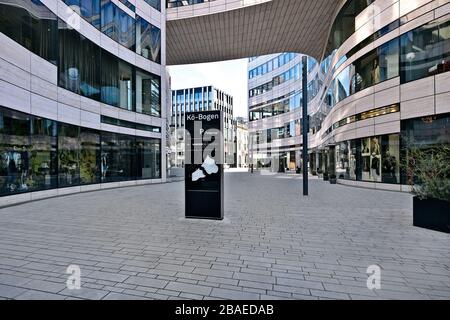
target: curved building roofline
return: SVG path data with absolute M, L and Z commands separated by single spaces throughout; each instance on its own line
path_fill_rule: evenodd
M 295 52 L 309 55 L 319 61 L 323 55 L 334 19 L 347 0 L 259 0 L 255 1 L 217 0 L 210 2 L 183 7 L 167 9 L 167 65 L 174 65 L 221 61 L 282 52 Z

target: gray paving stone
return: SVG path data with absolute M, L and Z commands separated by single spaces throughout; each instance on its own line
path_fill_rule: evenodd
M 4 274 L 0 274 L 0 284 L 2 284 L 14 286 L 20 286 L 30 281 L 30 279 L 22 277 L 12 275 Z
M 195 268 L 193 271 L 194 274 L 198 274 L 203 275 L 220 277 L 227 278 L 232 278 L 233 276 L 233 272 L 225 271 L 221 270 L 217 270 L 202 268 Z
M 210 294 L 212 289 L 211 287 L 203 286 L 199 285 L 195 285 L 177 282 L 170 282 L 166 287 L 165 289 L 175 291 L 190 293 L 194 294 L 203 295 L 205 296 Z
M 123 294 L 128 294 L 138 296 L 145 296 L 145 294 L 149 291 L 142 289 L 143 290 L 138 290 L 137 288 L 135 289 L 124 289 Z M 153 292 L 153 290 L 150 290 L 150 292 Z
M 13 299 L 20 300 L 64 300 L 67 298 L 66 296 L 52 293 L 34 290 L 28 290 Z
M 28 263 L 27 261 L 16 259 L 7 258 L 3 257 L 0 257 L 0 264 L 9 266 L 14 267 L 19 267 L 24 265 Z
M 164 295 L 156 293 L 146 293 L 145 297 L 146 297 L 153 300 L 168 300 L 169 298 L 169 296 Z
M 298 294 L 309 295 L 310 294 L 310 290 L 306 288 L 295 287 L 278 285 L 274 285 L 274 286 L 273 290 L 275 291 L 288 293 L 292 294 L 294 293 Z
M 235 279 L 252 281 L 254 282 L 269 283 L 273 284 L 276 283 L 276 278 L 272 276 L 260 275 L 249 273 L 239 272 L 241 273 L 235 273 L 234 277 Z
M 112 293 L 157 299 L 169 299 L 169 293 L 184 299 L 227 299 L 248 294 L 261 299 L 273 296 L 288 299 L 441 299 L 450 297 L 450 260 L 449 235 L 412 227 L 412 198 L 409 194 L 335 186 L 316 179 L 310 180 L 310 197 L 300 197 L 301 181 L 281 175 L 267 176 L 244 174 L 225 174 L 225 222 L 184 220 L 183 182 L 107 190 L 39 201 L 0 210 L 0 297 L 9 299 L 17 296 L 53 298 L 59 288 L 51 283 L 64 285 L 67 278 L 66 269 L 69 264 L 79 264 L 85 293 L 75 296 L 64 287 L 59 293 L 71 294 L 70 299 L 101 299 Z M 382 268 L 382 290 L 373 292 L 366 288 L 366 267 L 378 263 Z M 191 293 L 169 288 L 169 284 L 191 291 L 206 287 L 209 291 Z
M 179 297 L 182 298 L 188 299 L 191 300 L 203 300 L 203 296 L 194 294 L 187 293 L 181 292 L 183 293 L 180 293 Z
M 75 289 L 71 290 L 67 289 L 67 288 L 58 293 L 67 296 L 71 296 L 76 298 L 94 300 L 99 300 L 101 299 L 109 293 L 106 291 L 88 288 Z
M 323 286 L 321 282 L 310 281 L 294 279 L 283 278 L 277 277 L 276 282 L 276 283 L 280 285 L 297 287 L 304 288 L 315 289 L 319 289 L 319 290 L 323 289 Z
M 61 291 L 66 288 L 67 284 L 63 281 L 58 283 L 54 282 L 39 280 L 32 280 L 22 285 L 21 286 L 21 287 L 29 289 L 31 289 L 53 293 L 57 293 Z
M 240 291 L 231 290 L 219 288 L 213 288 L 211 295 L 211 296 L 221 298 L 233 300 L 258 300 L 261 296 L 258 294 Z
M 102 299 L 105 300 L 148 300 L 146 297 L 134 295 L 119 293 L 114 292 L 110 292 Z
M 350 296 L 348 294 L 335 292 L 330 291 L 326 291 L 318 290 L 311 289 L 310 291 L 312 296 L 314 296 L 324 298 L 329 298 L 337 300 L 346 300 L 350 299 Z
M 254 288 L 258 289 L 271 290 L 273 289 L 273 285 L 269 283 L 256 282 L 243 280 L 240 280 L 239 282 L 239 286 L 246 287 Z
M 116 273 L 107 272 L 101 271 L 94 271 L 91 273 L 89 273 L 88 277 L 90 278 L 104 280 L 116 282 L 122 282 L 128 278 L 129 276 Z
M 155 279 L 142 277 L 131 276 L 124 282 L 127 284 L 132 284 L 140 286 L 144 286 L 156 288 L 163 288 L 167 285 L 168 281 Z
M 211 282 L 221 284 L 236 285 L 238 284 L 238 280 L 233 279 L 225 278 L 218 277 L 208 276 L 205 281 L 207 282 Z
M 27 291 L 26 290 L 22 288 L 0 284 L 0 297 L 4 298 L 8 298 L 10 299 L 15 298 L 20 295 Z

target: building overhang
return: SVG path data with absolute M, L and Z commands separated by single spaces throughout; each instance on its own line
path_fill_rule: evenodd
M 167 9 L 167 55 L 166 59 L 167 65 L 178 65 L 229 60 L 282 52 L 295 52 L 309 55 L 317 60 L 321 59 L 328 39 L 332 24 L 339 10 L 347 0 L 216 0 L 209 2 L 183 7 Z

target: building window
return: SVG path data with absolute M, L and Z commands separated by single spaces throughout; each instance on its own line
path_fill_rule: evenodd
M 93 99 L 100 102 L 101 96 L 100 86 L 101 79 L 99 70 L 101 63 L 101 49 L 95 44 L 83 36 L 81 36 L 81 46 L 80 81 L 80 91 L 83 96 Z
M 141 17 L 137 16 L 136 19 L 136 52 L 144 57 L 157 63 L 161 63 L 161 54 L 160 56 L 161 48 L 161 33 L 160 29 L 154 26 Z
M 161 93 L 160 86 L 160 78 L 155 76 L 153 76 L 151 82 L 151 115 L 154 116 L 160 117 L 161 115 L 161 100 L 160 91 Z
M 402 35 L 401 38 L 401 83 L 412 81 L 433 75 L 445 72 L 450 71 L 450 19 L 448 16 L 444 21 L 440 20 L 422 26 Z
M 119 42 L 119 34 L 120 18 L 119 13 L 121 10 L 109 0 L 104 0 L 106 1 L 102 1 L 101 8 L 101 31 L 109 37 L 115 41 Z
M 152 179 L 161 178 L 161 144 L 160 139 L 129 136 L 89 129 L 29 115 L 5 108 L 0 108 L 0 195 L 7 195 L 56 188 L 111 181 L 130 180 L 138 178 Z
M 119 43 L 125 47 L 130 50 L 135 51 L 135 44 L 136 38 L 135 34 L 136 28 L 135 20 L 124 11 L 117 9 L 119 13 Z
M 143 0 L 147 3 L 152 7 L 157 10 L 160 11 L 161 11 L 161 0 Z
M 80 34 L 76 31 L 72 29 L 63 21 L 59 18 L 58 22 L 59 32 L 59 48 L 58 79 L 58 84 L 59 86 L 78 94 L 80 93 L 80 85 L 81 79 L 80 70 L 80 55 L 81 57 L 80 49 L 81 47 Z
M 361 58 L 354 62 L 355 72 L 354 78 L 352 82 L 352 93 L 360 91 L 384 81 L 399 76 L 399 42 L 397 38 L 387 43 L 370 52 Z
M 26 115 L 10 110 L 2 109 L 0 112 L 0 181 L 0 193 L 3 195 L 7 194 L 25 192 L 29 191 L 29 187 L 30 183 L 27 183 L 29 166 L 29 157 L 28 153 L 30 148 L 30 117 Z
M 100 4 L 101 0 L 80 0 L 80 6 L 81 16 L 86 20 L 92 25 L 98 29 L 100 29 L 101 25 L 101 23 Z
M 378 136 L 370 137 L 337 143 L 335 150 L 335 160 L 336 176 L 340 179 L 396 184 L 400 184 L 400 137 L 397 133 L 392 135 Z
M 160 140 L 156 139 L 136 137 L 137 164 L 138 171 L 137 174 L 137 179 L 154 179 L 161 178 L 160 165 L 161 149 Z
M 126 135 L 118 135 L 119 139 L 119 166 L 121 171 L 120 174 L 120 180 L 135 180 L 137 171 L 136 164 L 136 154 L 135 137 L 130 136 Z
M 31 50 L 32 46 L 31 21 L 29 12 L 32 10 L 33 3 L 31 1 L 23 3 L 23 6 L 21 1 L 17 0 L 13 0 L 10 4 L 0 3 L 0 32 L 1 32 L 27 49 Z
M 101 102 L 114 106 L 119 106 L 119 74 L 118 59 L 113 55 L 105 51 L 102 51 L 101 60 Z
M 79 185 L 80 181 L 80 150 L 79 131 L 79 127 L 68 124 L 59 123 L 58 128 L 58 183 L 59 187 L 65 187 Z
M 101 146 L 101 182 L 110 182 L 117 181 L 121 180 L 121 178 L 123 171 L 120 164 L 120 149 L 119 145 L 118 134 L 108 132 L 102 133 Z
M 152 85 L 151 83 L 152 79 L 152 75 L 148 73 L 141 71 L 136 71 L 136 112 L 151 115 L 151 110 L 152 106 L 151 102 L 152 100 L 151 93 Z
M 120 87 L 119 93 L 120 97 L 119 102 L 119 107 L 126 110 L 133 111 L 134 107 L 133 103 L 135 90 L 135 84 L 133 74 L 133 69 L 131 65 L 125 62 L 119 61 L 119 89 Z
M 28 179 L 26 183 L 29 189 L 34 191 L 55 188 L 57 184 L 57 125 L 56 121 L 46 119 L 37 117 L 31 117 L 31 129 L 29 155 L 29 170 Z
M 32 51 L 36 54 L 55 65 L 57 64 L 58 56 L 58 20 L 56 15 L 54 14 L 38 0 L 34 0 L 29 2 L 31 6 L 35 7 L 35 12 L 45 12 L 44 17 L 36 16 L 32 13 L 31 15 L 32 37 Z
M 100 132 L 96 130 L 80 127 L 80 143 L 81 147 L 80 154 L 80 184 L 92 184 L 100 182 L 101 172 L 101 161 L 100 138 Z
M 450 145 L 450 113 L 439 115 L 435 115 L 424 117 L 405 120 L 401 121 L 402 151 L 402 163 L 408 163 L 408 158 L 409 148 L 411 147 L 423 149 L 444 145 Z M 402 168 L 402 184 L 410 184 L 414 178 L 406 175 L 405 168 Z

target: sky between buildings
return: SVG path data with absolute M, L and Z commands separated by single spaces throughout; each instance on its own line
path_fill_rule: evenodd
M 248 59 L 240 59 L 221 62 L 207 63 L 190 65 L 172 66 L 168 67 L 171 78 L 172 90 L 212 85 L 220 89 L 234 97 L 234 116 L 248 118 L 248 100 L 247 77 L 247 65 Z

